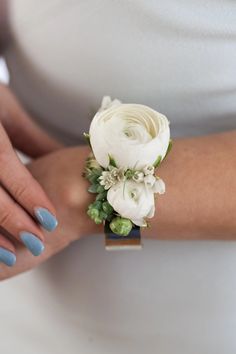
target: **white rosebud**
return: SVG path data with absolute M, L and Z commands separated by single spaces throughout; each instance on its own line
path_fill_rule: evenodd
M 155 211 L 154 194 L 152 190 L 145 187 L 144 183 L 137 183 L 132 180 L 126 180 L 117 183 L 108 190 L 107 197 L 109 204 L 113 207 L 115 211 L 123 217 L 131 220 L 135 225 L 142 226 L 146 226 L 145 218 L 149 218 L 153 216 Z
M 156 181 L 156 178 L 152 175 L 146 175 L 144 178 L 144 182 L 147 187 L 152 188 L 154 185 Z
M 165 192 L 165 184 L 163 180 L 158 177 L 155 182 L 154 186 L 153 187 L 153 192 L 155 193 L 164 194 Z
M 132 177 L 135 182 L 139 183 L 143 182 L 144 178 L 144 173 L 141 171 L 135 171 L 134 175 L 132 176 L 134 177 Z
M 154 171 L 155 169 L 153 165 L 146 165 L 143 169 L 144 174 L 147 175 L 151 175 L 149 174 L 153 175 L 154 173 Z
M 165 116 L 147 106 L 140 104 L 123 104 L 117 100 L 111 101 L 105 96 L 103 103 L 103 109 L 98 111 L 95 115 L 91 123 L 89 133 L 90 137 L 90 141 L 94 155 L 99 164 L 105 168 L 109 165 L 109 154 L 113 158 L 119 167 L 141 170 L 147 165 L 153 165 L 159 155 L 163 159 L 166 153 L 169 144 L 170 136 L 169 121 Z

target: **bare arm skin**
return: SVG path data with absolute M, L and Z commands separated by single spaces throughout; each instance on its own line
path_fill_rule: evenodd
M 142 233 L 149 237 L 161 239 L 186 239 L 191 240 L 195 239 L 236 240 L 236 131 L 223 133 L 194 138 L 178 139 L 174 142 L 173 150 L 161 166 L 158 174 L 163 178 L 166 183 L 167 190 L 165 194 L 159 198 L 156 204 L 156 213 L 154 218 L 150 221 L 151 227 Z
M 224 240 L 236 240 L 236 131 L 195 138 L 175 139 L 173 150 L 159 168 L 157 174 L 166 181 L 167 193 L 157 198 L 156 213 L 150 223 L 151 227 L 142 231 L 143 237 L 168 240 L 173 239 L 203 240 L 207 239 Z M 43 187 L 56 207 L 60 226 L 50 235 L 44 231 L 45 241 L 45 252 L 38 257 L 32 256 L 27 249 L 16 243 L 17 263 L 11 268 L 1 265 L 0 279 L 5 279 L 31 268 L 45 260 L 65 247 L 72 242 L 84 236 L 102 233 L 102 227 L 94 224 L 86 214 L 86 208 L 93 198 L 87 191 L 88 182 L 80 176 L 85 160 L 90 150 L 86 147 L 77 147 L 57 151 L 33 162 L 29 167 L 30 171 Z

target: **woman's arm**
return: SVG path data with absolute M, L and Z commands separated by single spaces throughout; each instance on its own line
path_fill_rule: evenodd
M 199 239 L 236 239 L 236 131 L 226 133 L 211 135 L 204 137 L 181 139 L 175 139 L 173 150 L 159 168 L 158 175 L 166 181 L 167 193 L 159 197 L 156 206 L 156 213 L 150 223 L 151 227 L 142 231 L 143 236 L 155 239 L 186 239 L 190 240 Z M 75 240 L 87 235 L 96 234 L 101 234 L 103 230 L 102 226 L 95 225 L 86 214 L 87 205 L 92 202 L 93 196 L 87 192 L 88 183 L 81 175 L 86 158 L 91 150 L 87 147 L 77 147 L 60 150 L 37 160 L 28 166 L 30 171 L 43 187 L 56 207 L 59 221 L 59 226 L 53 233 L 49 234 L 44 230 L 45 241 L 45 251 L 38 257 L 32 256 L 27 249 L 18 244 L 16 246 L 17 263 L 11 268 L 1 265 L 0 279 L 5 279 L 22 272 L 35 266 L 59 251 Z
M 153 238 L 162 239 L 219 239 L 223 240 L 230 239 L 236 239 L 236 131 L 223 133 L 194 138 L 178 139 L 174 141 L 173 149 L 166 159 L 160 167 L 158 174 L 166 182 L 166 193 L 158 198 L 156 205 L 156 213 L 154 218 L 150 222 L 150 228 L 143 231 L 143 235 Z

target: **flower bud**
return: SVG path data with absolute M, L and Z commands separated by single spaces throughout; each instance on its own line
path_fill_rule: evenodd
M 99 217 L 99 209 L 92 204 L 93 205 L 90 205 L 88 210 L 87 213 L 90 217 L 91 218 L 94 220 L 96 217 Z
M 120 217 L 115 217 L 110 223 L 110 229 L 116 234 L 123 236 L 128 236 L 128 235 L 132 229 L 132 222 L 128 219 Z

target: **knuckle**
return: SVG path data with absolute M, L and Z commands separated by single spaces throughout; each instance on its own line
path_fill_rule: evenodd
M 28 195 L 29 197 L 29 184 L 25 183 L 21 183 L 23 184 L 16 185 L 14 189 L 14 198 L 18 200 L 22 200 L 26 198 Z
M 13 213 L 11 209 L 10 208 L 6 208 L 0 212 L 0 224 L 3 228 L 4 227 L 10 224 L 12 219 L 13 219 Z
M 66 186 L 65 186 L 61 189 L 60 193 L 60 197 L 61 201 L 67 208 L 71 209 L 75 209 L 79 207 L 81 198 L 81 195 L 76 187 L 71 184 Z

